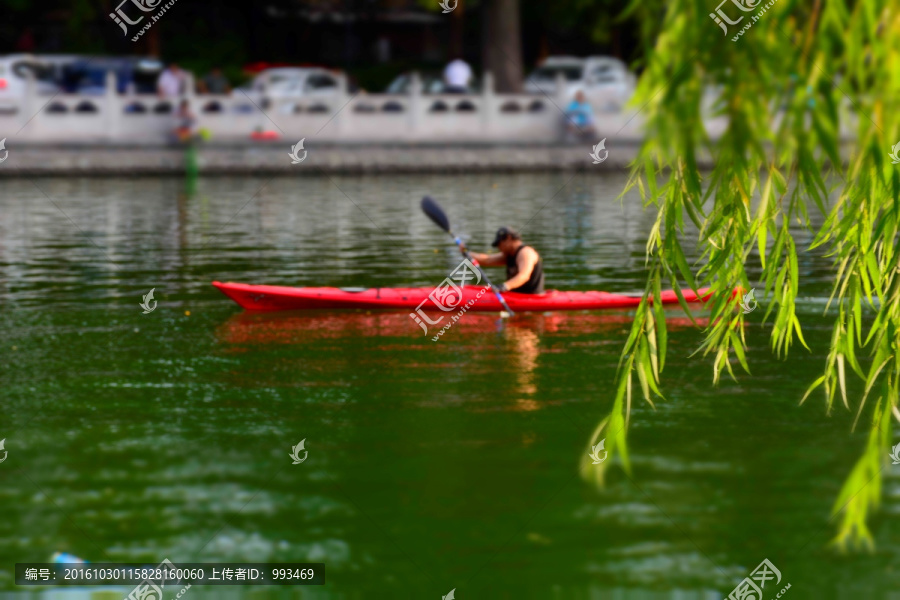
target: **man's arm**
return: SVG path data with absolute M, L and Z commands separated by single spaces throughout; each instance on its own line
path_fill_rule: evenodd
M 518 288 L 528 282 L 539 259 L 537 252 L 529 246 L 517 254 L 517 260 L 518 274 L 504 283 L 500 289 L 510 290 Z
M 481 253 L 469 252 L 470 256 L 483 266 L 504 266 L 506 263 L 505 256 L 501 253 L 492 254 L 490 255 Z

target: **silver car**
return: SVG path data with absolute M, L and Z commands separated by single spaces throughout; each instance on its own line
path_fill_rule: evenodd
M 35 90 L 37 94 L 43 96 L 55 94 L 60 90 L 56 82 L 56 71 L 52 63 L 37 56 L 26 54 L 15 54 L 0 57 L 0 113 L 10 114 L 16 112 L 19 104 L 25 96 L 28 75 L 35 79 Z
M 600 56 L 583 58 L 566 56 L 550 56 L 527 78 L 524 88 L 528 92 L 556 96 L 557 77 L 561 75 L 566 87 L 565 94 L 567 99 L 571 100 L 577 91 L 583 91 L 587 100 L 596 110 L 620 110 L 631 97 L 635 90 L 636 79 L 623 62 L 615 58 Z

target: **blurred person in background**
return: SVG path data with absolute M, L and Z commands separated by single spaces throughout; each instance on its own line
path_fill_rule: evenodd
M 571 136 L 578 138 L 592 137 L 595 134 L 593 113 L 591 105 L 587 102 L 583 91 L 580 90 L 576 92 L 573 100 L 568 106 L 565 112 L 567 124 L 567 133 Z
M 469 84 L 472 78 L 473 74 L 469 65 L 458 56 L 446 65 L 443 76 L 445 87 L 444 93 L 460 93 L 464 94 L 469 92 Z
M 189 141 L 197 136 L 199 132 L 197 122 L 197 118 L 191 110 L 189 101 L 185 99 L 180 102 L 176 115 L 176 126 L 174 133 L 178 141 L 183 142 Z
M 161 72 L 157 82 L 157 91 L 159 95 L 164 98 L 177 98 L 184 94 L 186 87 L 187 76 L 185 72 L 179 68 L 177 64 L 172 61 L 166 69 Z
M 224 75 L 220 67 L 213 67 L 208 74 L 203 77 L 200 81 L 199 89 L 200 93 L 224 95 L 231 91 L 230 81 Z

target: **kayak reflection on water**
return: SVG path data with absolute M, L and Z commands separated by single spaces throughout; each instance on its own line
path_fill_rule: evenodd
M 515 366 L 514 370 L 516 382 L 516 391 L 520 397 L 515 401 L 517 410 L 530 411 L 537 410 L 540 406 L 534 398 L 538 391 L 535 381 L 535 372 L 540 354 L 539 343 L 540 339 L 536 332 L 529 328 L 511 327 L 504 329 L 504 337 L 511 343 L 512 349 L 510 357 Z
M 470 253 L 471 257 L 477 260 L 481 266 L 506 266 L 507 280 L 498 287 L 502 293 L 508 291 L 526 294 L 544 294 L 544 276 L 541 257 L 533 248 L 524 244 L 519 233 L 514 229 L 506 227 L 500 227 L 491 246 L 499 248 L 499 252 L 494 254 Z M 464 245 L 460 245 L 460 250 L 464 257 L 468 251 Z
M 601 346 L 627 328 L 633 317 L 626 314 L 603 314 L 580 312 L 523 313 L 512 319 L 497 320 L 496 316 L 482 313 L 469 314 L 455 324 L 452 335 L 438 348 L 420 336 L 417 328 L 411 326 L 406 314 L 392 312 L 299 311 L 295 312 L 263 313 L 244 312 L 233 315 L 218 327 L 216 334 L 225 354 L 243 354 L 252 349 L 256 355 L 268 346 L 289 345 L 312 347 L 325 356 L 348 341 L 374 360 L 383 361 L 383 368 L 390 369 L 390 365 L 402 365 L 403 372 L 422 357 L 423 344 L 428 344 L 428 356 L 444 369 L 474 369 L 487 355 L 503 356 L 513 378 L 512 384 L 513 402 L 503 410 L 528 412 L 540 410 L 547 402 L 539 402 L 538 370 L 542 357 L 558 352 L 553 346 L 563 340 L 567 346 Z M 688 317 L 667 318 L 669 330 L 696 328 Z M 254 370 L 247 372 L 231 372 L 238 382 L 247 377 L 259 383 L 260 372 Z M 470 360 L 461 363 L 457 360 L 461 346 Z M 472 410 L 480 411 L 497 409 L 473 405 Z M 696 326 L 704 326 L 708 320 L 698 316 Z M 302 367 L 309 369 L 308 361 Z
M 235 345 L 318 344 L 325 340 L 335 340 L 343 338 L 382 338 L 393 347 L 398 339 L 406 339 L 413 349 L 428 339 L 420 337 L 418 328 L 411 325 L 407 314 L 387 311 L 318 311 L 244 312 L 234 314 L 217 328 L 216 335 L 222 343 Z M 499 321 L 503 331 L 520 329 L 532 331 L 541 337 L 551 334 L 572 334 L 587 335 L 619 331 L 633 321 L 633 315 L 619 313 L 580 312 L 519 313 L 515 319 Z M 458 339 L 462 343 L 472 343 L 471 338 L 482 339 L 497 333 L 493 325 L 499 322 L 495 315 L 483 313 L 467 313 L 466 318 L 459 320 L 450 339 Z M 695 317 L 696 325 L 687 317 L 667 317 L 667 327 L 671 330 L 700 327 L 708 323 L 708 318 Z M 602 343 L 598 340 L 590 343 Z

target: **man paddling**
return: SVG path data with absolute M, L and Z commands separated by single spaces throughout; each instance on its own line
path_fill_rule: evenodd
M 507 279 L 499 288 L 501 292 L 512 292 L 528 294 L 544 294 L 544 276 L 541 257 L 532 247 L 524 245 L 518 232 L 510 228 L 500 227 L 491 246 L 498 248 L 500 252 L 495 254 L 470 253 L 471 257 L 478 261 L 483 266 L 506 266 Z M 460 246 L 461 252 L 465 255 L 467 250 L 464 246 Z

